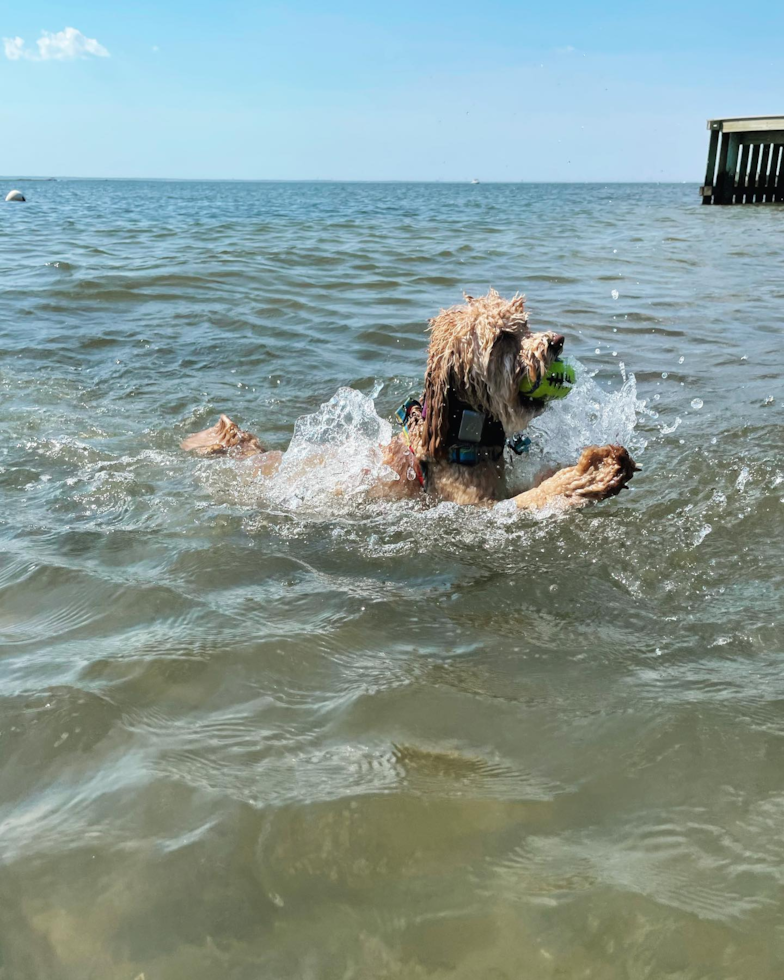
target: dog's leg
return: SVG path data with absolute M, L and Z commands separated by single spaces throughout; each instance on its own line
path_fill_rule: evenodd
M 532 488 L 537 488 L 546 480 L 554 476 L 559 472 L 559 468 L 555 466 L 548 466 L 538 472 L 535 476 L 532 483 Z
M 602 447 L 591 446 L 585 449 L 576 465 L 561 470 L 544 481 L 540 485 L 513 498 L 520 509 L 537 509 L 550 505 L 579 506 L 614 496 L 624 489 L 636 470 L 640 469 L 624 447 L 617 445 L 609 445 Z
M 194 451 L 201 455 L 213 455 L 223 453 L 235 449 L 237 457 L 244 458 L 266 452 L 257 437 L 241 429 L 227 415 L 221 415 L 217 424 L 211 427 L 191 435 L 181 442 L 181 448 L 185 450 Z

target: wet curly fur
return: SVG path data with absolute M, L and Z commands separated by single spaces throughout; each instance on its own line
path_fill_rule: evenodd
M 426 491 L 432 498 L 464 504 L 487 504 L 505 498 L 503 454 L 486 453 L 473 467 L 449 462 L 450 423 L 458 404 L 467 405 L 501 424 L 507 436 L 523 431 L 532 419 L 544 409 L 542 401 L 526 397 L 518 391 L 525 376 L 534 384 L 543 378 L 563 348 L 564 338 L 552 332 L 531 333 L 522 295 L 505 300 L 493 289 L 485 296 L 474 298 L 466 295 L 464 303 L 442 311 L 430 321 L 430 340 L 422 401 L 426 411 L 415 409 L 409 420 L 410 447 L 400 434 L 385 449 L 385 462 L 400 476 L 398 481 L 384 486 L 388 492 L 403 496 L 422 493 L 419 482 L 411 479 L 414 455 L 418 469 L 426 475 Z M 576 465 L 561 470 L 513 499 L 520 508 L 535 509 L 550 506 L 575 506 L 613 496 L 624 489 L 638 467 L 623 446 L 586 447 Z M 265 453 L 256 437 L 242 430 L 225 415 L 215 426 L 186 438 L 181 447 L 207 454 L 231 450 L 241 457 Z M 267 473 L 272 466 L 261 466 Z

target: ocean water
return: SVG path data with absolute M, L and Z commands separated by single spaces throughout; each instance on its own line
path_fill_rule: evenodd
M 782 636 L 784 223 L 780 206 L 701 207 L 695 186 L 203 183 L 66 181 L 21 184 L 29 203 L 0 206 L 0 980 L 375 980 L 780 978 L 784 972 L 784 650 Z M 399 401 L 422 383 L 429 315 L 487 287 L 527 293 L 533 327 L 562 331 L 581 375 L 578 389 L 534 424 L 532 456 L 518 468 L 521 487 L 542 461 L 571 462 L 587 442 L 623 440 L 644 468 L 628 494 L 586 510 L 547 516 L 373 500 L 366 486 L 384 475 L 378 452 Z M 184 434 L 209 424 L 224 410 L 277 450 L 292 445 L 279 478 L 265 481 L 237 462 L 188 458 L 177 447 Z

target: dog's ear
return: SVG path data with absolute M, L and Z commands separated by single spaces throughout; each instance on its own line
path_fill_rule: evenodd
M 457 324 L 461 321 L 465 308 L 455 307 L 441 312 L 429 321 L 431 335 L 428 347 L 428 358 L 425 376 L 424 399 L 423 449 L 426 456 L 432 459 L 441 458 L 446 454 L 449 426 L 449 393 L 453 378 L 454 346 Z
M 527 334 L 529 330 L 528 323 L 529 318 L 525 308 L 525 295 L 517 294 L 505 304 L 502 314 L 499 318 L 498 327 L 500 334 L 510 334 L 518 336 Z
M 433 358 L 428 366 L 425 378 L 424 398 L 425 410 L 423 441 L 426 455 L 432 458 L 439 458 L 445 454 L 449 425 L 449 388 L 450 372 L 446 356 Z
M 488 370 L 492 375 L 500 383 L 502 379 L 507 379 L 511 382 L 516 380 L 519 370 L 519 364 L 521 345 L 519 333 L 513 330 L 506 330 L 501 328 L 493 342 L 488 359 Z

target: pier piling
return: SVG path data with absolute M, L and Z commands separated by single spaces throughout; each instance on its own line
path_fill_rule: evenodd
M 710 134 L 705 181 L 700 190 L 703 204 L 733 204 L 784 201 L 784 116 L 765 116 L 761 117 L 741 117 L 709 120 L 707 124 Z

